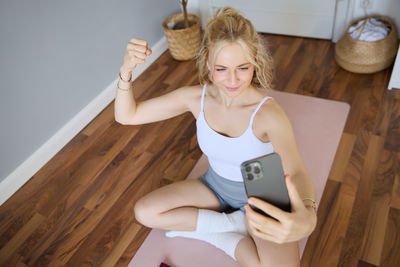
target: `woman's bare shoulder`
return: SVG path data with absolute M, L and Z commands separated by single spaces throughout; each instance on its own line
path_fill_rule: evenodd
M 259 123 L 259 125 L 263 125 L 263 127 L 268 128 L 283 127 L 281 126 L 286 127 L 290 125 L 290 121 L 289 121 L 286 113 L 282 107 L 275 99 L 271 98 L 272 99 L 269 99 L 262 105 L 260 109 L 257 113 L 255 120 L 265 122 L 263 123 Z
M 200 111 L 201 96 L 202 94 L 203 86 L 201 85 L 195 85 L 193 86 L 184 86 L 178 89 L 181 98 L 187 105 L 195 117 L 197 117 L 197 115 Z
M 270 99 L 265 102 L 257 113 L 254 119 L 253 128 L 255 134 L 261 141 L 266 142 L 272 142 L 275 150 L 279 153 L 288 148 L 294 149 L 296 144 L 294 140 L 294 134 L 292 125 L 286 113 L 279 103 L 274 99 Z

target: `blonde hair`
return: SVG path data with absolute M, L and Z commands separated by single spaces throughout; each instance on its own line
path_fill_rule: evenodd
M 221 49 L 227 44 L 236 43 L 240 44 L 244 50 L 250 63 L 255 66 L 255 72 L 251 81 L 251 85 L 257 88 L 267 89 L 271 87 L 272 77 L 272 59 L 265 43 L 256 31 L 252 23 L 241 15 L 237 10 L 231 7 L 219 8 L 215 13 L 214 16 L 208 23 L 202 41 L 202 45 L 197 57 L 197 65 L 199 72 L 199 80 L 201 84 L 213 83 L 207 64 L 208 60 L 212 70 L 214 67 L 216 56 Z

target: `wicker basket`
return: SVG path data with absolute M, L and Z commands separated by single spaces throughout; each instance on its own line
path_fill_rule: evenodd
M 358 19 L 349 26 L 344 35 L 335 45 L 335 59 L 339 66 L 351 72 L 358 73 L 372 73 L 380 71 L 390 66 L 393 62 L 396 55 L 398 46 L 397 33 L 394 23 L 389 18 L 375 15 Z M 379 19 L 390 25 L 391 30 L 385 38 L 377 41 L 362 41 L 353 39 L 350 35 L 349 29 L 353 24 L 365 19 L 373 17 Z
M 171 16 L 164 20 L 162 24 L 167 41 L 170 52 L 173 58 L 177 60 L 189 60 L 194 58 L 200 49 L 201 43 L 201 39 L 200 20 L 196 15 L 192 14 L 188 14 L 188 19 L 191 23 L 196 22 L 191 26 L 184 29 L 174 30 L 167 27 L 168 23 L 172 22 L 175 24 L 180 21 L 183 21 L 183 14 L 177 14 Z

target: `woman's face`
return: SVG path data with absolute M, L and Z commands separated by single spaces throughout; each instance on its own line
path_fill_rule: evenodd
M 250 86 L 253 77 L 254 71 L 254 66 L 249 62 L 247 58 L 244 50 L 240 44 L 236 43 L 232 43 L 227 45 L 222 48 L 216 56 L 214 69 L 211 70 L 209 65 L 209 69 L 212 74 L 213 81 L 216 86 L 225 94 L 230 97 L 235 97 L 239 95 Z

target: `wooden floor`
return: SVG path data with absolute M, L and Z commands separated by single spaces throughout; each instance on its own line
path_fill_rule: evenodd
M 188 114 L 163 122 L 139 126 L 121 126 L 113 120 L 113 104 L 111 104 L 67 145 L 0 208 L 0 266 L 126 266 L 150 231 L 134 221 L 133 207 L 136 200 L 148 192 L 168 183 L 184 179 L 201 155 L 196 139 L 194 119 Z M 347 72 L 339 68 L 334 61 L 334 44 L 329 41 L 272 35 L 265 35 L 276 63 L 275 89 L 300 94 L 347 102 L 352 106 L 318 212 L 318 225 L 308 242 L 301 266 L 400 266 L 400 90 L 386 90 L 390 76 L 391 68 L 372 75 L 358 75 Z M 197 76 L 194 62 L 176 62 L 167 51 L 135 81 L 134 87 L 140 99 L 156 96 L 183 85 L 196 84 Z

